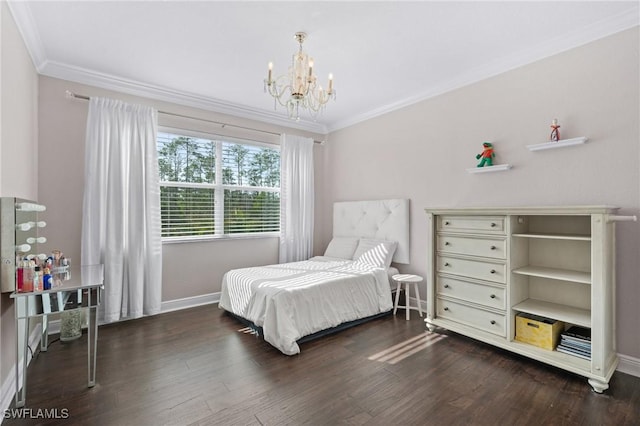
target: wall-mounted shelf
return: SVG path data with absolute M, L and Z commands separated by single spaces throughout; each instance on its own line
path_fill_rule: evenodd
M 570 146 L 578 145 L 586 143 L 588 139 L 587 137 L 579 137 L 577 138 L 567 139 L 531 145 L 527 145 L 527 147 L 530 151 L 534 151 L 559 148 Z
M 495 172 L 508 170 L 512 168 L 513 167 L 509 164 L 504 164 L 500 165 L 488 166 L 482 167 L 468 168 L 467 171 L 469 173 L 482 173 Z

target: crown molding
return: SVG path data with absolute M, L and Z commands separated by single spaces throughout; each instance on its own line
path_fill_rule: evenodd
M 258 121 L 290 128 L 322 134 L 327 134 L 327 129 L 325 124 L 303 120 L 295 121 L 274 112 L 270 112 L 194 94 L 153 85 L 98 72 L 53 61 L 45 61 L 39 73 L 47 76 L 128 94 L 176 104 Z
M 421 92 L 411 97 L 338 121 L 329 124 L 327 129 L 330 133 L 400 109 L 454 90 L 506 72 L 537 61 L 569 50 L 640 25 L 640 6 L 637 4 L 626 11 L 572 32 L 564 36 L 537 45 L 532 48 L 522 51 L 501 60 L 468 71 L 455 78 Z
M 40 72 L 42 65 L 46 59 L 46 55 L 40 35 L 36 27 L 28 2 L 22 2 L 7 0 L 6 2 L 10 12 L 23 39 L 37 72 Z

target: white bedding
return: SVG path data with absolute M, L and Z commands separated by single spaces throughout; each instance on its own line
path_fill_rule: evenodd
M 296 341 L 302 337 L 351 321 L 388 311 L 393 307 L 387 270 L 359 262 L 318 256 L 302 262 L 238 269 L 227 272 L 224 277 L 219 307 L 246 319 L 263 328 L 264 339 L 285 354 L 292 355 L 299 353 L 300 349 Z

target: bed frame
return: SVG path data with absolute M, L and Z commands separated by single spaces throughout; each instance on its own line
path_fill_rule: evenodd
M 367 317 L 343 323 L 331 328 L 319 331 L 310 335 L 304 336 L 296 341 L 299 344 L 307 342 L 342 331 L 349 328 L 368 322 L 373 320 L 391 315 L 393 310 L 384 312 Z M 262 327 L 256 325 L 251 321 L 230 312 L 224 311 L 230 316 L 253 330 L 258 336 L 263 337 L 263 331 Z

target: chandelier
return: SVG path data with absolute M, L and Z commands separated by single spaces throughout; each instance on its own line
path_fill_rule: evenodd
M 274 110 L 278 103 L 286 108 L 290 119 L 300 120 L 300 109 L 307 110 L 314 120 L 331 98 L 335 99 L 336 95 L 333 86 L 333 76 L 329 73 L 327 90 L 323 90 L 322 86 L 318 85 L 316 76 L 313 72 L 314 60 L 302 51 L 302 45 L 307 35 L 303 32 L 296 32 L 295 38 L 299 44 L 299 51 L 293 54 L 292 63 L 287 75 L 282 75 L 274 79 L 272 75 L 273 71 L 273 62 L 268 63 L 268 77 L 264 81 L 264 88 L 274 99 Z

